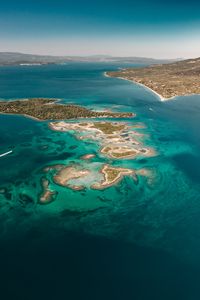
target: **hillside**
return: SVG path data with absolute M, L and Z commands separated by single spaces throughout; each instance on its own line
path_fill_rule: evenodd
M 168 64 L 164 64 L 154 65 L 143 68 L 133 68 L 125 69 L 115 72 L 107 72 L 107 75 L 113 77 L 118 77 L 137 82 L 146 86 L 150 88 L 165 98 L 170 98 L 176 96 L 180 96 L 190 94 L 200 94 L 200 57 L 195 59 L 190 59 L 176 62 Z

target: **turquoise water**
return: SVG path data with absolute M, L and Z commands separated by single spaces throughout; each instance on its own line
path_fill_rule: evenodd
M 13 299 L 13 295 L 22 293 L 21 297 L 29 294 L 28 299 L 35 299 L 38 295 L 31 282 L 36 281 L 42 299 L 43 294 L 50 299 L 63 299 L 106 299 L 199 299 L 200 249 L 200 143 L 199 133 L 200 96 L 180 97 L 168 102 L 160 102 L 156 96 L 142 87 L 123 80 L 103 77 L 103 73 L 108 70 L 114 70 L 125 65 L 75 63 L 61 66 L 12 67 L 0 67 L 0 99 L 10 99 L 32 97 L 44 97 L 59 98 L 65 103 L 75 103 L 98 109 L 110 109 L 136 112 L 137 117 L 128 121 L 132 124 L 143 122 L 147 128 L 137 130 L 144 134 L 143 143 L 156 149 L 158 156 L 149 158 L 145 157 L 132 160 L 113 161 L 100 155 L 98 144 L 77 140 L 72 134 L 52 131 L 48 127 L 48 122 L 39 122 L 19 116 L 0 115 L 0 154 L 13 149 L 12 155 L 0 158 L 0 230 L 2 276 L 1 281 L 6 289 L 8 282 L 12 282 L 13 290 L 6 291 L 8 299 Z M 75 191 L 55 185 L 48 174 L 51 188 L 58 192 L 55 201 L 47 205 L 39 205 L 37 196 L 42 192 L 41 179 L 44 175 L 42 169 L 49 165 L 74 162 L 84 164 L 94 169 L 106 162 L 119 166 L 137 169 L 146 168 L 152 171 L 153 176 L 150 180 L 140 176 L 137 183 L 127 177 L 117 185 L 101 191 L 87 189 L 83 191 Z M 80 156 L 91 152 L 97 155 L 91 162 L 81 161 Z

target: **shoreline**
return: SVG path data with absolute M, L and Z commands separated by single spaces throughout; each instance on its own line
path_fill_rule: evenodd
M 113 77 L 108 75 L 107 72 L 104 72 L 104 76 L 110 78 L 116 78 L 128 81 L 132 83 L 134 83 L 138 85 L 143 87 L 144 88 L 150 91 L 157 96 L 159 97 L 157 98 L 159 98 L 161 102 L 167 101 L 168 100 L 172 98 L 166 98 L 165 98 L 154 90 L 143 84 L 135 81 L 133 80 L 132 80 L 122 77 L 118 76 L 120 77 Z M 173 98 L 175 97 L 171 97 Z
M 147 147 L 143 146 L 142 142 L 137 140 L 138 133 L 134 131 L 132 127 L 122 122 L 115 123 L 109 122 L 94 122 L 82 123 L 78 122 L 74 123 L 62 121 L 60 122 L 50 122 L 48 125 L 51 130 L 62 132 L 68 132 L 73 131 L 75 136 L 78 140 L 84 140 L 85 138 L 95 142 L 96 141 L 99 143 L 100 147 L 99 153 L 114 160 L 125 159 L 134 159 L 141 156 L 150 157 L 157 155 L 154 149 Z M 85 135 L 80 135 L 78 134 L 85 131 Z M 88 154 L 86 158 L 94 157 Z M 85 156 L 82 157 L 84 160 Z M 141 134 L 138 135 L 141 136 Z
M 105 73 L 104 71 L 104 76 L 107 77 L 112 78 L 116 78 L 128 81 L 132 83 L 134 83 L 141 86 L 146 89 L 150 91 L 154 94 L 159 98 L 161 102 L 164 102 L 175 99 L 177 96 L 178 98 L 181 97 L 198 96 L 200 96 L 200 94 L 196 93 L 192 93 L 181 95 L 177 95 L 167 98 L 164 97 L 160 94 L 154 90 L 144 84 L 140 83 L 136 81 L 132 80 L 122 77 L 118 76 L 118 77 L 113 76 L 109 76 L 106 71 Z
M 104 164 L 102 168 L 100 169 L 99 173 L 103 175 L 103 179 L 99 182 L 97 182 L 91 185 L 91 189 L 97 190 L 101 190 L 117 185 L 125 176 L 129 176 L 134 175 L 135 171 L 131 169 L 127 169 L 118 167 L 114 167 L 108 164 Z M 108 175 L 106 172 L 109 168 L 113 170 L 115 170 L 119 171 L 119 172 L 115 178 L 110 181 L 109 179 L 108 181 Z
M 47 122 L 53 121 L 85 119 L 106 119 L 110 118 L 114 119 L 123 118 L 131 118 L 135 117 L 135 114 L 128 112 L 119 112 L 91 110 L 84 106 L 79 105 L 63 104 L 59 103 L 60 99 L 46 99 L 40 98 L 36 99 L 32 98 L 33 99 L 26 99 L 10 101 L 0 101 L 0 114 L 5 115 L 18 115 L 27 118 L 33 119 L 33 120 L 42 122 L 49 121 Z M 46 100 L 49 100 L 47 104 Z M 37 110 L 39 106 L 40 110 Z
M 13 113 L 8 113 L 0 112 L 0 115 L 17 116 L 26 118 L 31 119 L 35 121 L 42 122 L 49 121 L 51 120 L 45 120 L 39 119 L 35 117 L 25 114 Z

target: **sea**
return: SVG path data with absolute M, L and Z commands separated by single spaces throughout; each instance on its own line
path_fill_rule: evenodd
M 103 62 L 99 63 L 67 63 L 62 65 L 14 66 L 0 67 L 0 99 L 5 101 L 37 97 L 54 98 L 59 99 L 61 103 L 75 104 L 98 110 L 128 111 L 136 114 L 135 118 L 121 121 L 145 124 L 144 128 L 137 130 L 142 134 L 144 144 L 154 149 L 158 155 L 151 157 L 142 157 L 135 159 L 112 160 L 101 155 L 98 144 L 76 139 L 71 133 L 57 132 L 50 129 L 47 121 L 40 122 L 27 117 L 12 115 L 0 115 L 0 154 L 11 151 L 8 155 L 0 157 L 0 296 L 2 300 L 19 299 L 34 300 L 38 299 L 73 300 L 194 300 L 200 299 L 200 131 L 200 96 L 196 95 L 177 97 L 167 101 L 161 101 L 159 97 L 144 87 L 121 79 L 105 77 L 104 72 L 127 67 L 140 67 L 141 65 Z M 49 177 L 51 188 L 57 191 L 57 196 L 53 202 L 41 205 L 38 200 L 42 191 L 41 180 L 44 176 L 43 169 L 49 165 L 75 163 L 96 168 L 105 163 L 127 168 L 151 170 L 152 178 L 140 177 L 136 183 L 127 176 L 118 184 L 103 190 L 95 190 L 88 188 L 80 192 L 56 185 Z M 81 160 L 80 156 L 91 153 L 96 155 L 91 162 Z

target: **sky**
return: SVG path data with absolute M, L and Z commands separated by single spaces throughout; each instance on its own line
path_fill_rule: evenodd
M 133 56 L 163 58 L 179 58 L 200 57 L 200 0 L 168 0 L 164 1 L 154 0 L 120 0 L 51 0 L 0 0 L 0 51 L 22 52 L 27 53 L 55 55 L 96 55 Z

